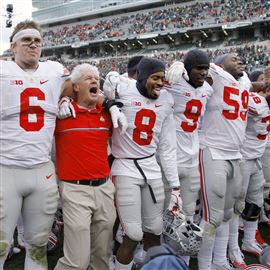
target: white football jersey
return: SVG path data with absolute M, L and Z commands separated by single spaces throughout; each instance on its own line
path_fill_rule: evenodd
M 262 157 L 264 153 L 268 140 L 269 133 L 270 129 L 270 112 L 268 104 L 265 98 L 261 96 L 256 93 L 250 93 L 249 106 L 246 133 L 245 140 L 241 152 L 244 159 L 253 159 Z
M 56 117 L 58 110 L 58 102 L 63 81 L 64 69 L 62 65 L 56 62 L 49 61 L 45 62 L 40 62 L 36 71 L 29 73 L 21 69 L 15 62 L 9 61 L 0 61 L 1 90 L 0 121 L 0 163 L 4 165 L 12 165 L 24 167 L 31 167 L 49 161 L 52 143 Z
M 205 81 L 202 87 L 195 88 L 188 83 L 184 78 L 178 83 L 171 86 L 166 86 L 166 90 L 171 93 L 174 99 L 174 118 L 176 126 L 177 150 L 177 161 L 178 167 L 193 167 L 198 165 L 199 143 L 198 130 L 200 118 L 204 113 L 206 105 L 207 99 L 212 96 L 213 91 L 212 87 Z
M 152 179 L 161 178 L 161 173 L 160 168 L 156 160 L 155 155 L 158 147 L 162 167 L 167 178 L 171 186 L 179 186 L 178 176 L 176 162 L 176 137 L 175 126 L 173 118 L 173 97 L 165 90 L 161 90 L 159 99 L 149 99 L 141 95 L 137 89 L 135 80 L 129 80 L 128 87 L 120 89 L 118 94 L 121 102 L 124 104 L 122 110 L 126 116 L 129 124 L 127 131 L 124 135 L 120 135 L 119 129 L 114 129 L 112 137 L 112 153 L 116 159 L 114 161 L 111 170 L 111 175 L 125 175 L 137 178 L 142 178 L 142 176 L 131 158 L 146 158 L 137 161 L 148 179 Z
M 230 74 L 217 65 L 211 64 L 209 72 L 213 79 L 213 83 L 212 87 L 214 91 L 212 96 L 208 101 L 206 107 L 206 111 L 202 119 L 200 134 L 200 143 L 202 148 L 209 147 L 213 158 L 216 159 L 236 159 L 241 158 L 240 149 L 244 141 L 247 118 L 249 95 L 249 91 L 251 84 L 245 75 L 244 78 L 237 80 Z

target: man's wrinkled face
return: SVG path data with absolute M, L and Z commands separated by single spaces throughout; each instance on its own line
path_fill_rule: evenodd
M 79 81 L 80 82 L 75 83 L 74 86 L 74 90 L 77 94 L 77 102 L 79 105 L 86 106 L 96 103 L 98 101 L 98 97 L 100 92 L 100 83 L 99 76 L 97 73 L 90 71 L 84 71 Z
M 153 99 L 157 99 L 160 95 L 160 91 L 164 84 L 165 78 L 165 72 L 163 71 L 159 71 L 161 72 L 157 72 L 150 75 L 147 79 L 145 87 L 147 89 L 147 93 L 150 98 Z

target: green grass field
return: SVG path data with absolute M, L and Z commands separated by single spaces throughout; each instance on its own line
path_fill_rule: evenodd
M 5 265 L 4 270 L 23 270 L 24 254 L 24 252 L 12 256 L 11 260 L 7 261 Z M 57 248 L 53 253 L 48 255 L 49 270 L 52 270 L 56 264 L 58 258 L 62 256 L 63 254 L 62 244 L 63 238 L 61 233 L 59 238 L 61 239 Z M 260 225 L 260 230 L 263 237 L 266 242 L 270 245 L 270 227 L 266 225 Z M 245 260 L 247 264 L 250 264 L 259 263 L 257 259 L 258 258 L 252 257 L 254 256 L 245 255 Z M 193 270 L 197 270 L 197 264 L 196 259 L 192 259 L 190 269 Z M 241 235 L 240 233 L 240 237 L 241 239 Z M 36 269 L 31 269 L 34 270 Z M 102 270 L 104 269 L 99 269 Z

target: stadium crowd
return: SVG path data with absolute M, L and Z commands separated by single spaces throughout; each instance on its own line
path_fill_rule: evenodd
M 266 18 L 270 16 L 270 2 L 265 0 L 255 1 L 225 1 L 219 0 L 211 2 L 200 2 L 193 4 L 178 4 L 165 6 L 161 9 L 148 10 L 148 12 L 133 13 L 109 18 L 95 19 L 81 23 L 71 24 L 67 24 L 63 26 L 52 27 L 44 30 L 44 43 L 45 47 L 58 45 L 101 40 L 116 37 L 126 37 L 131 35 L 135 35 L 155 32 L 170 31 L 176 31 L 180 29 L 236 22 L 243 20 L 251 20 L 261 18 Z
M 266 45 L 262 45 L 253 43 L 246 43 L 248 44 L 237 46 L 233 46 L 223 47 L 219 49 L 204 49 L 208 55 L 210 60 L 214 60 L 216 56 L 226 53 L 236 53 L 243 59 L 246 69 L 249 73 L 255 69 L 261 68 L 263 66 L 268 62 L 269 58 L 269 49 Z M 121 74 L 125 72 L 128 61 L 132 56 L 127 56 L 115 57 L 109 56 L 105 58 L 91 58 L 79 59 L 73 58 L 69 60 L 54 57 L 49 59 L 60 61 L 66 67 L 71 70 L 78 64 L 87 63 L 97 66 L 100 72 L 101 76 L 105 78 L 106 74 L 110 71 L 113 70 L 117 71 Z M 165 62 L 168 67 L 175 61 L 182 61 L 186 52 L 177 50 L 176 51 L 164 52 L 155 52 L 145 55 L 157 58 Z

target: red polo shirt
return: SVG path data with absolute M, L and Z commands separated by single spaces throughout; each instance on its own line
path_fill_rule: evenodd
M 97 105 L 96 109 L 88 110 L 83 108 L 79 108 L 77 104 L 73 102 L 76 113 L 76 118 L 69 117 L 69 118 L 62 120 L 57 119 L 55 132 L 56 150 L 56 165 L 59 178 L 63 180 L 77 180 L 101 178 L 109 176 L 110 170 L 108 162 L 107 145 L 111 130 L 112 125 L 110 115 L 104 111 L 102 106 Z

